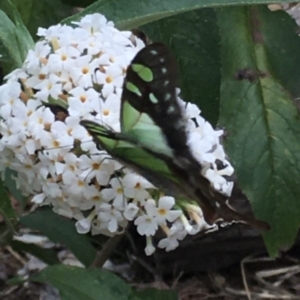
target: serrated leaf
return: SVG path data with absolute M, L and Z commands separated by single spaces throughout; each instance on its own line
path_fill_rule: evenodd
M 274 14 L 263 7 L 243 7 L 217 10 L 222 40 L 222 55 L 223 79 L 221 97 L 221 113 L 220 124 L 225 126 L 228 133 L 226 144 L 229 156 L 235 167 L 239 182 L 241 187 L 251 202 L 255 213 L 258 218 L 268 221 L 273 229 L 264 236 L 270 254 L 275 255 L 279 248 L 292 246 L 300 224 L 300 192 L 299 188 L 300 176 L 300 146 L 300 127 L 299 114 L 290 95 L 297 96 L 297 82 L 299 78 L 299 71 L 296 66 L 300 63 L 300 39 L 295 33 L 296 23 L 283 12 Z
M 31 277 L 29 280 L 48 283 L 58 289 L 62 300 L 97 300 L 101 299 L 110 300 L 127 300 L 131 290 L 127 284 L 115 275 L 102 269 L 85 269 L 76 267 L 72 267 L 63 265 L 55 266 L 48 267 L 35 276 Z
M 92 247 L 88 236 L 78 234 L 76 231 L 74 222 L 69 219 L 60 216 L 55 213 L 50 209 L 42 209 L 44 210 L 37 211 L 28 215 L 21 217 L 20 223 L 32 229 L 38 230 L 54 242 L 65 244 L 80 261 L 86 266 L 90 266 L 94 260 L 96 255 L 96 250 Z
M 151 40 L 164 42 L 170 46 L 175 54 L 179 64 L 182 94 L 185 101 L 196 103 L 201 109 L 202 115 L 214 125 L 217 123 L 219 116 L 219 103 L 221 76 L 220 54 L 219 47 L 220 39 L 214 10 L 210 9 L 203 9 L 189 12 L 167 18 L 148 24 L 142 28 L 150 38 Z
M 72 21 L 77 21 L 86 14 L 99 13 L 103 14 L 110 20 L 115 22 L 116 26 L 120 29 L 130 29 L 141 26 L 154 21 L 178 14 L 202 8 L 239 5 L 244 5 L 248 4 L 252 5 L 257 4 L 267 4 L 271 2 L 267 0 L 234 0 L 236 1 L 228 0 L 174 0 L 170 1 L 152 0 L 151 1 L 145 0 L 131 0 L 123 1 L 101 0 L 91 5 L 77 14 L 64 20 L 64 22 L 69 23 Z M 291 2 L 285 0 L 275 0 L 271 3 L 280 3 Z

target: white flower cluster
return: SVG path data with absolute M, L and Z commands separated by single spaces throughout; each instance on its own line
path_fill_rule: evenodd
M 56 213 L 77 220 L 76 227 L 79 233 L 105 234 L 109 236 L 123 232 L 129 221 L 133 221 L 140 235 L 145 235 L 147 240 L 146 253 L 150 255 L 155 251 L 151 238 L 160 227 L 165 231 L 166 237 L 159 242 L 157 246 L 170 251 L 178 246 L 178 241 L 184 238 L 186 234 L 194 234 L 207 226 L 203 219 L 201 209 L 194 205 L 186 203 L 183 207 L 176 203 L 174 198 L 160 193 L 145 179 L 122 166 L 103 151 L 98 150 L 85 129 L 79 123 L 81 119 L 100 120 L 115 130 L 120 130 L 120 98 L 126 69 L 137 52 L 145 46 L 143 42 L 128 32 L 120 32 L 100 14 L 86 16 L 72 27 L 64 25 L 53 26 L 48 29 L 39 29 L 38 34 L 42 39 L 36 44 L 35 49 L 29 52 L 24 65 L 7 76 L 7 83 L 0 87 L 0 152 L 0 170 L 3 178 L 6 168 L 16 171 L 16 184 L 24 195 L 31 196 L 35 205 L 52 205 Z M 225 157 L 225 153 L 218 140 L 223 131 L 216 131 L 199 115 L 200 111 L 195 104 L 187 104 L 179 99 L 185 109 L 190 131 L 189 143 L 195 156 L 206 166 L 203 173 L 212 183 L 215 188 L 230 196 L 232 185 L 222 175 L 232 175 L 233 169 Z M 216 160 L 222 161 L 225 167 L 218 171 Z

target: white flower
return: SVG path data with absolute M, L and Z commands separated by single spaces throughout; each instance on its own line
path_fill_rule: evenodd
M 123 73 L 123 69 L 117 65 L 111 64 L 113 65 L 107 66 L 109 67 L 104 67 L 104 72 L 100 71 L 101 70 L 96 71 L 95 76 L 95 83 L 102 85 L 103 85 L 103 87 L 101 91 L 103 97 L 106 98 L 111 94 L 114 92 L 116 86 L 118 88 L 122 87 L 123 82 L 124 80 Z
M 104 203 L 100 206 L 100 210 L 101 210 L 98 216 L 99 220 L 101 220 L 104 226 L 104 224 L 106 225 L 108 230 L 113 233 L 117 231 L 118 227 L 118 223 L 124 220 L 124 219 L 120 211 L 112 206 L 112 205 L 105 203 Z
M 139 211 L 139 207 L 137 205 L 133 203 L 129 203 L 126 207 L 123 213 L 124 216 L 127 220 L 132 221 L 135 217 Z
M 113 174 L 114 170 L 114 165 L 108 157 L 107 155 L 95 155 L 91 157 L 89 157 L 86 155 L 82 155 L 80 158 L 80 169 L 82 170 L 81 177 L 87 181 L 90 181 L 94 176 L 99 184 L 104 186 L 108 184 L 111 175 Z
M 107 26 L 113 26 L 113 23 L 110 21 L 108 22 L 105 16 L 98 13 L 94 13 L 96 14 L 87 15 L 82 18 L 79 22 L 74 21 L 73 23 L 79 25 L 87 31 L 92 33 L 101 31 L 102 30 Z
M 70 207 L 70 206 L 67 201 L 67 199 L 62 198 L 61 197 L 59 202 L 58 199 L 54 199 L 52 202 L 53 206 L 54 204 L 53 211 L 56 213 L 62 216 L 69 218 L 73 218 L 77 220 L 80 220 L 84 218 L 83 214 L 81 212 L 78 208 Z
M 45 132 L 45 128 L 49 127 L 54 123 L 55 119 L 54 115 L 49 108 L 41 107 L 40 107 L 29 116 L 28 121 L 28 132 L 37 140 L 38 140 L 43 136 Z
M 57 121 L 58 122 L 54 122 L 51 126 L 50 132 L 46 132 L 46 130 L 40 138 L 41 146 L 48 150 L 48 151 L 43 152 L 51 159 L 57 159 L 58 155 L 63 156 L 73 147 L 74 140 L 71 136 L 70 137 L 66 131 L 66 127 L 64 123 Z
M 163 248 L 168 252 L 172 250 L 173 250 L 179 246 L 179 242 L 177 241 L 183 240 L 187 234 L 187 232 L 181 222 L 175 222 L 170 229 L 169 233 L 167 237 L 159 241 L 158 246 L 159 248 Z
M 59 184 L 52 182 L 50 181 L 52 180 L 45 180 L 47 181 L 43 182 L 43 190 L 45 195 L 48 195 L 46 196 L 56 199 L 54 198 L 58 198 L 62 197 L 62 190 L 60 188 Z
M 21 91 L 21 87 L 19 82 L 12 82 L 7 84 L 0 87 L 0 113 L 2 118 L 6 119 L 10 117 L 12 110 L 12 109 L 15 105 L 19 105 L 21 103 L 20 96 Z
M 153 236 L 158 228 L 157 221 L 156 223 L 155 217 L 147 214 L 145 214 L 135 219 L 134 223 L 137 227 L 137 230 L 140 235 Z
M 189 223 L 188 219 L 182 214 L 180 217 L 180 219 L 186 231 L 189 233 L 193 232 L 194 230 L 193 226 Z
M 46 40 L 51 41 L 53 39 L 57 38 L 57 36 L 59 36 L 62 31 L 63 25 L 59 24 L 55 25 L 50 27 L 51 28 L 46 29 L 42 28 L 38 28 L 38 30 L 37 35 L 45 37 Z
M 70 115 L 70 116 L 81 117 L 87 117 L 88 114 L 94 109 L 95 109 L 95 105 L 100 101 L 99 96 L 99 95 L 93 88 L 85 89 L 80 86 L 78 86 L 73 89 L 69 91 L 70 96 L 68 101 L 69 105 L 69 107 L 68 111 Z
M 80 57 L 79 57 L 75 60 L 75 64 L 72 68 L 70 75 L 72 79 L 75 84 L 84 88 L 87 88 L 92 87 L 93 83 L 92 82 L 92 75 L 96 67 L 96 63 L 91 63 L 92 59 L 92 55 L 85 55 Z
M 79 158 L 73 153 L 67 153 L 64 157 L 64 163 L 65 161 L 64 168 L 64 173 L 71 172 L 77 174 L 80 172 L 79 165 Z
M 147 243 L 145 250 L 146 255 L 148 256 L 152 255 L 155 251 L 155 247 L 153 245 L 151 236 L 147 236 L 146 239 L 146 245 Z
M 120 114 L 120 100 L 118 96 L 114 94 L 110 94 L 105 101 L 101 100 L 99 102 L 99 108 L 96 107 L 97 111 L 99 111 L 99 112 L 96 117 L 98 119 L 104 124 L 109 126 L 111 128 L 116 131 L 120 131 L 120 122 L 119 118 Z
M 21 128 L 22 129 L 21 125 L 19 121 L 15 119 L 8 119 L 10 120 L 5 123 L 4 121 L 0 121 L 0 128 L 2 136 L 1 142 L 3 147 L 7 147 L 9 149 L 16 149 L 20 150 L 17 152 L 21 152 L 20 149 L 23 144 L 24 146 L 24 137 L 26 137 L 26 131 L 20 132 Z M 25 152 L 27 151 L 22 151 Z
M 81 234 L 85 234 L 89 232 L 92 224 L 92 222 L 95 216 L 96 215 L 94 211 L 86 218 L 84 218 L 76 222 L 75 227 L 76 225 L 77 232 Z
M 43 202 L 46 197 L 47 196 L 43 193 L 39 194 L 37 194 L 33 197 L 31 201 L 34 203 L 39 204 L 43 203 Z
M 110 237 L 115 235 L 117 233 L 113 232 L 113 233 L 108 230 L 107 227 L 107 223 L 103 223 L 102 221 L 97 218 L 98 219 L 93 220 L 91 228 L 91 234 L 94 235 L 102 234 Z
M 62 179 L 63 177 L 63 182 L 65 186 L 64 189 L 70 195 L 74 197 L 75 196 L 80 196 L 89 185 L 88 186 L 88 182 L 82 179 L 74 173 L 68 172 L 69 173 L 64 173 Z
M 226 183 L 222 185 L 221 190 L 221 191 L 223 194 L 228 196 L 229 198 L 232 193 L 234 183 L 233 182 L 229 182 L 227 181 Z
M 158 226 L 156 218 L 156 210 L 152 209 L 155 205 L 155 201 L 152 199 L 148 199 L 144 207 L 146 212 L 137 218 L 135 219 L 134 224 L 137 225 L 137 230 L 140 235 L 144 235 L 148 236 L 152 235 L 153 236 L 158 228 Z
M 181 105 L 184 112 L 186 118 L 189 119 L 195 118 L 199 117 L 201 111 L 200 111 L 199 107 L 195 104 L 191 103 L 187 103 L 183 101 L 181 101 L 180 104 Z
M 155 218 L 158 225 L 166 225 L 167 221 L 172 222 L 174 222 L 177 218 L 181 216 L 182 212 L 181 210 L 171 210 L 175 204 L 175 200 L 173 197 L 167 196 L 162 196 L 158 201 L 158 206 L 157 208 L 156 202 L 152 199 L 147 200 L 147 202 L 145 206 L 147 213 L 148 214 L 153 215 L 157 218 Z
M 28 125 L 28 119 L 38 108 L 41 104 L 42 103 L 38 100 L 29 99 L 26 103 L 26 104 L 22 102 L 19 102 L 18 105 L 12 107 L 12 112 L 14 116 L 15 117 L 19 119 L 24 120 L 23 122 L 26 122 L 26 125 Z
M 40 90 L 36 93 L 36 97 L 42 100 L 43 101 L 48 101 L 48 97 L 50 96 L 55 99 L 57 99 L 59 95 L 62 91 L 62 84 L 58 81 L 60 81 L 59 77 L 54 74 L 50 74 L 48 78 L 46 78 L 40 83 L 39 83 L 32 87 L 38 90 Z
M 222 186 L 223 185 L 227 183 L 226 179 L 218 174 L 218 171 L 214 169 L 208 169 L 205 173 L 205 177 L 210 180 L 213 184 L 213 185 L 216 190 L 220 190 Z
M 85 234 L 89 232 L 91 227 L 92 219 L 88 218 L 84 218 L 84 219 L 77 221 L 75 225 L 76 227 L 77 232 L 81 234 Z
M 39 72 L 40 69 L 43 62 L 49 54 L 51 50 L 51 47 L 44 41 L 40 41 L 36 43 L 35 48 L 34 50 L 29 50 L 29 52 L 25 61 L 25 65 L 27 70 L 29 74 L 33 74 Z
M 148 181 L 142 177 L 136 174 L 132 173 L 125 175 L 122 182 L 124 187 L 124 193 L 126 197 L 131 198 L 138 201 L 143 202 L 148 198 L 150 197 L 149 192 L 145 189 L 149 189 L 154 188 L 152 184 Z
M 60 72 L 64 70 L 65 71 L 70 71 L 74 64 L 74 59 L 78 58 L 80 55 L 80 51 L 77 49 L 72 45 L 67 45 L 67 46 L 60 48 L 55 51 L 55 53 L 49 55 L 48 64 L 50 73 L 51 72 Z
M 165 197 L 161 197 L 158 201 L 157 213 L 156 218 L 159 225 L 163 225 L 166 224 L 166 221 L 173 222 L 182 214 L 182 210 L 171 210 L 175 204 L 175 200 L 173 197 L 167 196 L 163 196 Z
M 125 198 L 123 189 L 122 184 L 122 179 L 120 178 L 112 178 L 109 183 L 111 187 L 112 188 L 106 188 L 101 190 L 101 195 L 105 201 L 109 201 L 113 200 L 113 203 L 112 203 L 116 208 L 120 209 L 124 208 L 126 199 Z

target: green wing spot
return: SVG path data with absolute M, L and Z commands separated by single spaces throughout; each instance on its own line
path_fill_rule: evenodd
M 140 91 L 137 86 L 130 82 L 126 82 L 126 89 L 135 94 L 137 94 L 140 98 L 142 95 Z
M 158 100 L 153 93 L 150 93 L 149 96 L 150 101 L 155 104 L 157 104 L 159 101 Z
M 153 81 L 154 75 L 153 77 L 153 73 L 150 68 L 143 66 L 145 65 L 137 64 L 132 64 L 131 67 L 134 72 L 136 72 L 139 77 L 146 82 L 150 82 Z

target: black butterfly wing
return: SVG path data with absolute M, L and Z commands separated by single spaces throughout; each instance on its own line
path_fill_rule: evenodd
M 124 82 L 122 98 L 122 111 L 121 118 L 122 130 L 127 131 L 131 130 L 130 126 L 126 126 L 127 120 L 130 116 L 129 109 L 125 109 L 125 106 L 133 108 L 141 114 L 137 116 L 134 124 L 137 124 L 146 115 L 150 117 L 153 122 L 151 125 L 161 129 L 162 138 L 171 150 L 178 151 L 182 151 L 187 148 L 187 140 L 186 125 L 181 108 L 177 100 L 176 89 L 178 85 L 178 80 L 176 62 L 169 48 L 165 45 L 161 43 L 153 43 L 140 51 L 133 60 L 127 70 L 127 74 Z

